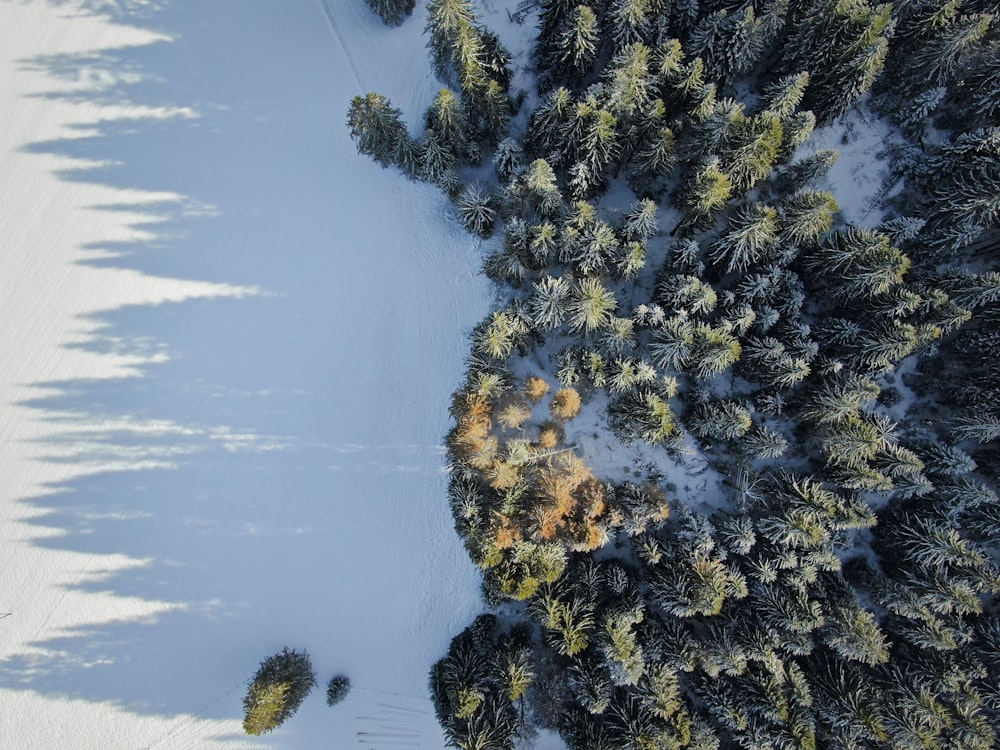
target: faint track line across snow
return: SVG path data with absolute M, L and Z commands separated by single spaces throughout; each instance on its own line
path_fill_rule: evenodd
M 328 0 L 319 0 L 319 4 L 322 12 L 333 35 L 343 51 L 358 87 L 361 92 L 364 88 L 358 70 L 347 46 L 345 38 L 337 26 L 335 19 L 328 5 Z
M 158 738 L 146 745 L 142 746 L 141 750 L 150 750 L 160 745 L 175 736 L 178 732 L 194 722 L 210 709 L 242 688 L 249 684 L 250 680 L 243 680 L 217 699 L 205 705 L 195 713 L 190 713 L 180 716 L 174 726 Z M 197 747 L 191 743 L 190 747 Z

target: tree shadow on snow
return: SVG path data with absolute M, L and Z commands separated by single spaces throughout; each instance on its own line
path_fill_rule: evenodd
M 313 652 L 321 680 L 340 670 L 350 672 L 356 684 L 391 685 L 406 695 L 423 695 L 426 670 L 479 606 L 468 598 L 475 585 L 446 509 L 440 440 L 447 427 L 447 398 L 460 377 L 466 330 L 485 309 L 473 241 L 442 218 L 448 210 L 433 188 L 413 185 L 355 155 L 344 126 L 347 103 L 358 90 L 318 2 L 218 0 L 208 3 L 95 1 L 82 7 L 171 37 L 148 45 L 22 61 L 52 76 L 54 99 L 184 109 L 181 115 L 130 116 L 80 128 L 79 136 L 24 146 L 29 152 L 88 160 L 58 175 L 62 180 L 171 195 L 167 198 L 92 207 L 96 212 L 123 212 L 143 236 L 140 240 L 104 242 L 85 248 L 87 266 L 251 288 L 259 293 L 117 308 L 94 317 L 99 332 L 79 346 L 96 354 L 134 354 L 147 360 L 133 376 L 35 383 L 45 394 L 26 405 L 58 435 L 35 447 L 53 463 L 69 462 L 76 476 L 25 502 L 36 511 L 37 546 L 93 556 L 122 555 L 129 564 L 81 571 L 71 593 L 158 603 L 160 610 L 147 618 L 113 618 L 43 635 L 0 663 L 0 686 L 123 706 L 134 713 L 235 718 L 244 682 L 261 658 L 287 644 Z M 392 83 L 399 70 L 425 59 L 419 31 L 386 32 L 359 3 L 330 3 L 344 35 L 371 59 L 398 60 L 371 72 L 366 88 L 395 91 L 394 102 L 412 112 L 425 106 L 436 85 L 431 79 Z M 89 92 L 59 86 L 85 68 L 110 84 Z

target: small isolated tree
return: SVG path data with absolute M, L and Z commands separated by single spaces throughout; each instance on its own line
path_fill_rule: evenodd
M 327 685 L 326 698 L 327 705 L 331 707 L 341 702 L 347 695 L 351 686 L 349 678 L 343 675 L 337 675 L 329 680 Z
M 282 651 L 262 661 L 243 700 L 244 712 L 243 727 L 247 734 L 260 735 L 268 732 L 279 726 L 297 711 L 303 700 L 317 683 L 316 675 L 312 668 L 307 651 L 298 652 L 284 647 Z

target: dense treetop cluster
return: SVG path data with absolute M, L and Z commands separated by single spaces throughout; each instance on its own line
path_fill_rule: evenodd
M 347 121 L 361 153 L 445 190 L 469 231 L 492 240 L 483 270 L 505 289 L 504 303 L 473 329 L 466 380 L 451 400 L 449 497 L 457 530 L 483 575 L 487 600 L 494 609 L 457 637 L 430 679 L 437 712 L 451 745 L 469 750 L 509 749 L 535 725 L 557 729 L 571 748 L 992 748 L 1000 742 L 1000 671 L 998 445 L 1000 422 L 1000 5 L 988 0 L 913 0 L 875 5 L 863 0 L 540 0 L 533 57 L 538 91 L 511 92 L 510 54 L 481 21 L 471 0 L 428 0 L 426 36 L 442 87 L 414 139 L 387 98 L 371 92 L 352 101 Z M 825 178 L 839 154 L 808 147 L 814 127 L 840 127 L 857 106 L 892 123 L 888 175 L 872 226 L 847 226 Z M 602 411 L 607 440 L 648 444 L 682 466 L 696 452 L 724 479 L 707 516 L 673 497 L 667 476 L 638 466 L 628 481 L 599 476 L 568 435 L 582 408 Z M 412 1 L 371 4 L 393 23 L 412 10 Z

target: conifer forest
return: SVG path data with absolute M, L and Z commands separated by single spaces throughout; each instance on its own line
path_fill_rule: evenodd
M 457 636 L 429 676 L 435 709 L 450 745 L 467 750 L 506 750 L 527 745 L 536 727 L 557 731 L 572 750 L 974 748 L 1000 747 L 1000 453 L 1000 2 L 987 0 L 550 0 L 507 4 L 534 33 L 522 88 L 509 51 L 471 0 L 427 0 L 425 35 L 440 87 L 414 136 L 389 98 L 371 91 L 351 101 L 347 121 L 358 150 L 405 178 L 435 183 L 453 201 L 455 218 L 482 241 L 484 271 L 498 286 L 497 307 L 471 328 L 466 377 L 452 397 L 448 497 L 457 532 L 482 575 L 486 611 Z M 885 123 L 885 171 L 864 226 L 846 222 L 830 175 L 839 150 L 811 146 L 814 129 L 841 129 L 845 144 L 858 117 Z M 388 24 L 413 23 L 414 0 L 366 0 Z M 625 468 L 597 456 L 633 456 Z M 681 491 L 689 477 L 699 478 L 701 491 Z

